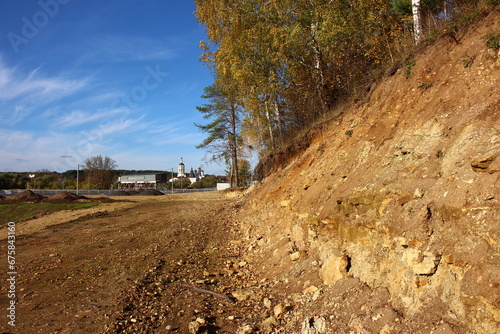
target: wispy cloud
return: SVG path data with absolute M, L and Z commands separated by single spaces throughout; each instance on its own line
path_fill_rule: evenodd
M 26 74 L 13 67 L 9 67 L 4 63 L 0 56 L 0 105 L 2 108 L 0 118 L 6 123 L 14 125 L 27 118 L 36 109 L 55 101 L 74 94 L 81 90 L 89 84 L 89 78 L 79 79 L 73 79 L 62 76 L 47 77 L 42 74 L 39 67 Z
M 199 84 L 195 82 L 190 82 L 186 81 L 181 85 L 179 85 L 173 88 L 171 88 L 167 90 L 162 94 L 167 95 L 172 95 L 181 97 L 185 97 L 191 95 L 196 90 L 200 89 Z
M 74 110 L 68 113 L 63 114 L 56 122 L 57 126 L 67 127 L 71 127 L 78 126 L 114 117 L 128 113 L 128 109 L 122 108 L 123 109 L 118 108 L 118 109 L 107 110 L 101 109 L 95 112 L 91 112 L 79 110 Z
M 55 165 L 60 163 L 64 160 L 60 157 L 65 155 L 65 151 L 64 144 L 74 142 L 78 137 L 74 134 L 49 132 L 41 135 L 31 131 L 25 131 L 1 129 L 0 136 L 0 170 L 31 171 L 38 169 L 45 168 L 53 170 L 60 169 Z
M 147 123 L 143 123 L 140 121 L 144 118 L 142 117 L 136 119 L 123 119 L 115 121 L 109 122 L 102 126 L 102 131 L 104 135 L 109 135 L 117 133 L 121 133 L 134 132 L 143 130 L 147 127 Z
M 154 124 L 152 123 L 147 126 L 147 131 L 152 144 L 159 146 L 174 144 L 197 145 L 203 140 L 203 136 L 198 132 L 193 132 L 193 130 L 185 121 L 181 122 L 166 122 L 163 123 L 159 122 Z
M 15 68 L 7 68 L 0 58 L 0 101 L 6 101 L 21 97 L 28 98 L 33 98 L 37 95 L 43 94 L 44 98 L 51 100 L 67 96 L 83 88 L 89 83 L 87 79 L 81 80 L 77 80 L 61 77 L 51 77 L 47 78 L 37 73 L 41 70 L 38 68 L 25 75 L 18 73 Z
M 136 61 L 163 61 L 171 59 L 177 54 L 176 50 L 167 46 L 164 42 L 145 37 L 134 36 L 99 35 L 93 38 L 91 42 L 91 52 L 87 52 L 85 56 L 86 59 L 92 58 L 95 62 L 113 62 Z

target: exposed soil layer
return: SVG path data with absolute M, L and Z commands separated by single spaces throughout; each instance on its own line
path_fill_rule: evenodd
M 1 331 L 18 333 L 194 333 L 190 327 L 199 327 L 196 333 L 348 333 L 351 328 L 360 328 L 362 322 L 374 318 L 373 329 L 382 329 L 390 324 L 397 332 L 417 333 L 423 323 L 439 317 L 431 313 L 423 319 L 406 318 L 392 306 L 387 289 L 373 289 L 356 278 L 348 278 L 331 287 L 323 287 L 317 273 L 317 266 L 295 267 L 288 277 L 280 277 L 283 268 L 292 267 L 289 255 L 283 256 L 277 266 L 263 274 L 264 265 L 258 262 L 254 256 L 247 256 L 248 249 L 257 247 L 252 240 L 242 239 L 242 233 L 248 226 L 237 221 L 237 214 L 246 201 L 241 193 L 231 193 L 231 199 L 219 192 L 206 192 L 155 197 L 138 197 L 136 202 L 119 202 L 107 204 L 106 210 L 97 208 L 92 212 L 81 211 L 77 217 L 59 213 L 33 221 L 19 223 L 16 227 L 20 232 L 16 240 L 17 258 L 16 290 L 17 295 L 15 331 L 2 320 Z M 5 227 L 0 234 L 2 247 L 7 246 Z M 0 298 L 2 310 L 8 301 L 3 294 Z M 314 315 L 326 310 L 331 317 Z M 31 223 L 35 223 L 41 228 L 24 228 Z M 272 266 L 276 259 L 270 258 L 267 264 Z
M 384 291 L 390 296 L 385 304 L 394 317 L 382 327 L 376 322 L 384 316 L 377 313 L 380 307 L 361 297 L 365 301 L 337 333 L 500 333 L 500 99 L 500 50 L 491 48 L 486 43 L 487 36 L 500 36 L 500 13 L 498 5 L 495 10 L 456 36 L 457 40 L 444 36 L 428 47 L 423 47 L 408 61 L 375 86 L 363 100 L 347 108 L 337 117 L 321 125 L 313 137 L 309 134 L 260 163 L 258 173 L 263 179 L 242 209 L 241 218 L 247 228 L 244 236 L 253 242 L 247 254 L 250 262 L 258 268 L 256 274 L 287 280 L 297 272 L 298 278 L 310 270 L 320 279 L 318 299 L 295 310 L 295 316 L 302 311 L 315 319 L 325 319 L 327 326 L 336 326 L 335 292 L 330 298 L 321 299 L 347 280 L 356 279 L 369 287 L 368 291 Z M 293 332 L 297 327 L 293 321 L 283 321 L 285 332 Z M 304 142 L 307 148 L 298 155 Z M 338 302 L 338 308 L 346 305 Z

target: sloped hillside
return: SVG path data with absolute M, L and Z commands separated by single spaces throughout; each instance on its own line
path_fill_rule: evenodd
M 283 312 L 269 312 L 271 327 L 287 333 L 500 333 L 500 51 L 488 47 L 484 37 L 500 33 L 499 7 L 456 39 L 444 36 L 431 46 L 425 48 L 379 84 L 360 102 L 335 119 L 319 126 L 321 130 L 294 144 L 304 150 L 298 155 L 292 146 L 261 164 L 260 173 L 267 176 L 247 198 L 239 217 L 249 243 L 246 258 L 261 279 L 260 288 L 269 292 L 268 302 L 282 307 Z

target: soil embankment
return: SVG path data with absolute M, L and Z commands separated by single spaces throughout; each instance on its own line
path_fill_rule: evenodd
M 290 290 L 286 293 L 275 292 L 275 299 L 296 300 L 295 312 L 278 317 L 287 333 L 303 327 L 302 333 L 491 333 L 500 332 L 500 73 L 499 50 L 488 47 L 485 37 L 500 33 L 500 13 L 498 9 L 470 28 L 457 41 L 445 36 L 423 49 L 392 75 L 376 86 L 365 100 L 349 108 L 339 117 L 322 125 L 322 132 L 297 144 L 308 143 L 308 147 L 301 155 L 292 147 L 275 154 L 258 167 L 259 174 L 266 177 L 252 194 L 241 215 L 246 237 L 254 242 L 248 256 L 259 273 L 279 281 Z M 293 290 L 307 289 L 308 285 L 314 285 L 312 300 L 301 301 Z M 313 324 L 321 320 L 321 331 Z

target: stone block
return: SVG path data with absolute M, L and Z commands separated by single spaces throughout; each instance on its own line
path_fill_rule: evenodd
M 336 282 L 345 277 L 347 271 L 347 267 L 349 263 L 348 257 L 344 256 L 336 257 L 338 256 L 332 256 L 325 260 L 322 266 L 319 271 L 319 275 L 325 285 L 330 285 Z

